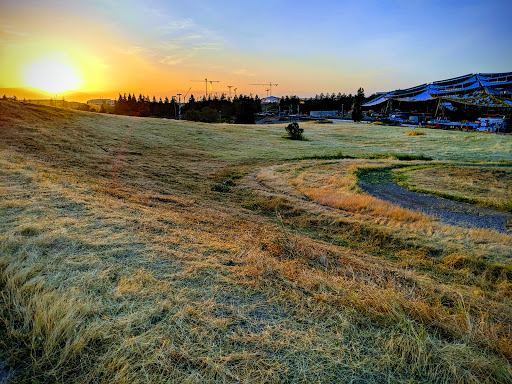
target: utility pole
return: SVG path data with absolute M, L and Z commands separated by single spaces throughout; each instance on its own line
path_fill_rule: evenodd
M 179 116 L 178 120 L 181 120 L 181 95 L 183 94 L 179 93 L 177 94 L 179 98 L 178 104 L 179 106 L 178 112 L 179 110 L 178 115 Z
M 237 89 L 235 86 L 234 90 L 235 94 L 235 98 L 237 95 Z
M 226 86 L 229 88 L 229 97 L 231 101 L 231 88 L 235 87 L 231 85 Z M 235 89 L 236 91 L 236 88 Z

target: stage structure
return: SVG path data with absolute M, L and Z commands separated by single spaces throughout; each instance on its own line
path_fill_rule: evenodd
M 363 107 L 371 107 L 392 100 L 404 102 L 417 102 L 433 100 L 442 100 L 476 106 L 496 108 L 512 108 L 512 72 L 504 73 L 484 73 L 472 74 L 425 84 L 402 90 L 397 90 L 390 92 L 380 94 L 377 98 L 370 101 L 363 105 Z

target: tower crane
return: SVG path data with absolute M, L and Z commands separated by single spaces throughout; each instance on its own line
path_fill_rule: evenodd
M 209 80 L 206 78 L 203 80 L 190 80 L 193 82 L 205 82 L 205 99 L 208 95 L 208 83 L 210 83 L 210 96 L 213 87 L 213 83 L 219 83 L 220 81 L 213 80 Z
M 269 87 L 268 90 L 270 92 L 270 96 L 272 96 L 272 86 L 277 86 L 278 84 L 270 82 L 269 83 L 265 83 L 251 84 L 249 85 L 262 85 L 268 87 Z
M 190 92 L 192 88 L 191 86 L 187 92 L 184 97 L 184 100 L 185 102 L 186 98 Z

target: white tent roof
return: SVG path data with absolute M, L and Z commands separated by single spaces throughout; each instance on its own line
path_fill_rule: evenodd
M 262 98 L 261 101 L 262 104 L 266 104 L 271 103 L 280 102 L 281 99 L 278 97 L 273 96 L 269 96 L 269 97 Z
M 417 86 L 403 90 L 398 90 L 386 93 L 373 100 L 372 100 L 362 106 L 367 107 L 377 105 L 390 99 L 394 100 L 410 102 L 431 100 L 441 98 L 461 103 L 476 105 L 496 107 L 510 107 L 511 103 L 510 98 L 512 95 L 512 72 L 503 73 L 485 74 L 481 73 L 477 74 L 470 74 L 458 77 L 434 82 Z

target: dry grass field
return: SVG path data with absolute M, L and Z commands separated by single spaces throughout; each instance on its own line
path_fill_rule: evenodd
M 485 229 L 467 229 L 445 225 L 424 214 L 409 211 L 363 194 L 357 186 L 357 170 L 405 164 L 417 166 L 441 161 L 489 162 L 512 161 L 512 137 L 429 130 L 422 136 L 406 136 L 407 129 L 348 123 L 302 124 L 307 141 L 286 140 L 284 125 L 260 126 L 216 125 L 85 113 L 0 101 L 0 352 L 5 361 L 17 370 L 13 381 L 36 383 L 313 383 L 503 383 L 512 381 L 512 235 Z M 432 157 L 434 161 L 400 161 L 395 154 Z

